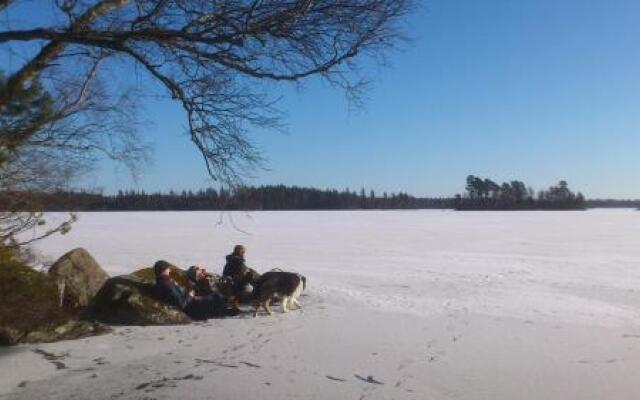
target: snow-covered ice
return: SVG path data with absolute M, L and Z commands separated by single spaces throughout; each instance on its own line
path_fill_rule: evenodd
M 225 256 L 237 242 L 246 245 L 248 264 L 261 271 L 277 267 L 306 274 L 309 285 L 303 301 L 304 311 L 259 318 L 232 318 L 183 327 L 118 328 L 114 334 L 71 342 L 22 347 L 0 354 L 0 397 L 15 398 L 173 398 L 224 399 L 254 397 L 268 399 L 304 398 L 557 399 L 630 399 L 640 393 L 640 282 L 640 212 L 633 210 L 591 210 L 583 212 L 456 212 L 448 210 L 417 211 L 233 212 L 156 212 L 82 213 L 69 235 L 52 237 L 38 243 L 35 250 L 50 261 L 74 247 L 86 247 L 111 275 L 126 273 L 162 258 L 184 267 L 198 263 L 220 272 Z M 64 356 L 68 369 L 60 370 L 32 351 L 35 347 Z

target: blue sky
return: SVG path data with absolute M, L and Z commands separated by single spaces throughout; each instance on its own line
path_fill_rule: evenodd
M 425 2 L 409 20 L 407 32 L 415 40 L 389 56 L 390 66 L 381 68 L 365 63 L 374 80 L 363 109 L 351 112 L 342 92 L 317 81 L 308 81 L 301 90 L 289 87 L 277 88 L 285 94 L 279 107 L 287 113 L 288 134 L 256 132 L 253 136 L 267 158 L 269 170 L 256 172 L 249 184 L 285 184 L 336 188 L 371 189 L 390 192 L 405 191 L 416 195 L 447 196 L 462 191 L 467 174 L 491 177 L 498 181 L 519 179 L 539 190 L 565 178 L 572 187 L 591 197 L 640 198 L 640 166 L 637 155 L 640 142 L 640 1 L 541 0 L 499 1 L 438 0 Z M 143 127 L 144 136 L 154 143 L 153 163 L 144 170 L 141 180 L 136 184 L 123 172 L 106 163 L 96 172 L 90 186 L 112 191 L 119 188 L 136 188 L 148 190 L 194 189 L 210 185 L 201 158 L 184 133 L 184 117 L 177 104 L 167 101 L 148 104 L 143 117 L 151 123 Z

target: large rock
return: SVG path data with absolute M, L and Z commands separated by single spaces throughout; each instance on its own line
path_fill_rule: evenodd
M 49 342 L 93 335 L 106 332 L 110 329 L 102 325 L 87 321 L 78 321 L 77 310 L 59 307 L 58 289 L 55 282 L 49 275 L 36 270 L 15 260 L 0 257 L 0 345 L 12 345 L 21 343 Z
M 64 255 L 49 269 L 49 274 L 57 283 L 59 287 L 61 295 L 61 303 L 66 307 L 72 308 L 85 307 L 89 305 L 91 300 L 97 293 L 109 277 L 87 250 L 80 248 L 75 248 Z
M 89 312 L 89 317 L 105 323 L 120 325 L 165 325 L 186 324 L 191 322 L 190 318 L 178 308 L 168 304 L 156 295 L 153 284 L 134 275 L 127 275 L 110 278 L 102 287 L 95 297 Z

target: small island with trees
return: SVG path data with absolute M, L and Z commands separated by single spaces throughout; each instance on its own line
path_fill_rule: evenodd
M 567 182 L 562 180 L 555 186 L 551 186 L 546 190 L 542 190 L 536 193 L 532 188 L 525 185 L 522 181 L 516 180 L 499 184 L 490 179 L 469 175 L 466 180 L 466 193 L 463 195 L 457 194 L 454 201 L 454 209 L 459 210 L 583 210 L 587 208 L 586 200 L 581 193 L 575 193 L 570 190 Z

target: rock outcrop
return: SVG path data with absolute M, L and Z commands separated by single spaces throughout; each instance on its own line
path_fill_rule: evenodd
M 108 332 L 109 328 L 99 323 L 78 320 L 78 310 L 60 307 L 57 284 L 50 276 L 26 265 L 16 259 L 5 257 L 0 257 L 0 345 L 13 345 L 21 343 L 51 342 L 60 340 L 73 339 Z
M 147 280 L 133 274 L 110 278 L 103 286 L 95 297 L 89 311 L 89 317 L 104 323 L 118 325 L 165 325 L 186 324 L 191 322 L 190 318 L 178 308 L 168 304 L 158 297 L 153 284 Z
M 191 319 L 178 308 L 171 305 L 159 296 L 155 289 L 153 268 L 142 269 L 130 275 L 109 278 L 85 249 L 74 249 L 56 261 L 47 274 L 36 270 L 7 255 L 0 254 L 0 345 L 12 345 L 23 343 L 51 342 L 101 334 L 112 330 L 104 324 L 125 325 L 169 325 L 190 323 Z M 172 275 L 182 285 L 188 287 L 185 272 L 172 265 Z M 59 293 L 63 284 L 65 293 L 61 304 Z
M 76 248 L 63 255 L 49 270 L 49 274 L 57 284 L 59 290 L 61 305 L 68 308 L 76 308 L 88 306 L 93 298 L 108 279 L 108 275 L 100 266 L 87 250 L 80 248 Z

